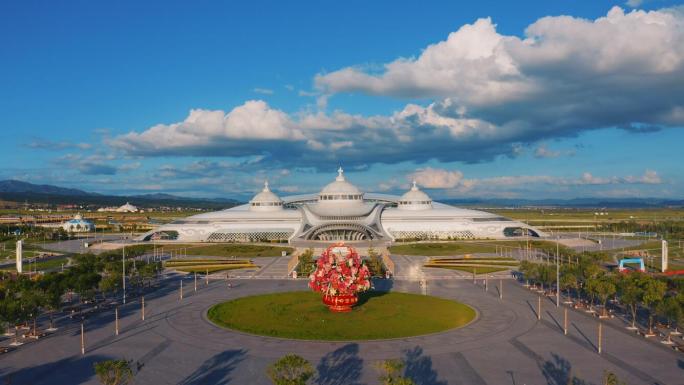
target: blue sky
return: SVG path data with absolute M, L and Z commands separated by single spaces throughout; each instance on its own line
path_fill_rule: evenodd
M 2 142 L 0 178 L 54 184 L 113 194 L 164 192 L 190 196 L 249 197 L 267 177 L 282 194 L 317 191 L 343 165 L 350 179 L 368 191 L 402 192 L 414 178 L 435 197 L 495 197 L 558 198 L 590 197 L 684 197 L 681 146 L 684 138 L 684 12 L 678 1 L 632 1 L 628 4 L 602 1 L 426 2 L 301 1 L 290 3 L 270 1 L 233 2 L 45 1 L 7 1 L 0 3 L 0 138 Z

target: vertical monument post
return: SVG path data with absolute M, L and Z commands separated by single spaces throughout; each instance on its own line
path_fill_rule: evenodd
M 81 354 L 84 355 L 85 353 L 85 347 L 84 330 L 84 323 L 85 322 L 81 321 Z
M 23 242 L 22 240 L 18 240 L 16 244 L 16 269 L 18 273 L 22 273 L 23 271 Z
M 669 255 L 668 250 L 668 243 L 667 241 L 663 239 L 661 245 L 661 259 L 662 257 L 661 264 L 661 272 L 665 272 L 668 268 L 668 259 Z
M 538 320 L 541 320 L 541 313 L 542 299 L 540 294 L 538 297 L 538 309 L 537 316 Z

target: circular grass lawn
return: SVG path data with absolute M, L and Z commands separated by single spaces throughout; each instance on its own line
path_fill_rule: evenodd
M 322 302 L 320 293 L 307 292 L 289 292 L 245 297 L 215 305 L 208 310 L 208 318 L 217 325 L 253 334 L 284 338 L 314 340 L 332 340 L 336 341 L 384 339 L 414 336 L 438 332 L 466 325 L 476 317 L 475 310 L 464 304 L 453 301 L 430 296 L 393 292 L 386 293 L 376 292 L 363 293 L 359 298 L 359 302 L 350 313 L 332 313 Z

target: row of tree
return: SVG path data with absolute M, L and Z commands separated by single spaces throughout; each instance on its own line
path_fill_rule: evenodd
M 636 327 L 638 311 L 642 308 L 647 314 L 649 332 L 652 331 L 654 317 L 658 316 L 667 321 L 668 325 L 675 323 L 680 327 L 684 325 L 684 280 L 655 276 L 637 271 L 625 273 L 607 271 L 593 258 L 589 256 L 582 256 L 577 263 L 561 265 L 559 281 L 556 283 L 556 265 L 523 261 L 520 266 L 520 271 L 527 280 L 543 288 L 550 288 L 555 284 L 558 289 L 565 292 L 568 297 L 586 301 L 591 309 L 597 301 L 601 305 L 604 316 L 607 309 L 607 304 L 610 299 L 615 299 L 617 303 L 624 305 L 628 310 L 631 317 L 632 327 Z
M 35 334 L 35 326 L 37 318 L 46 313 L 52 317 L 53 313 L 60 310 L 65 303 L 77 300 L 81 302 L 91 300 L 99 295 L 105 297 L 119 291 L 122 285 L 123 267 L 121 251 L 113 251 L 98 255 L 86 254 L 73 257 L 74 265 L 62 272 L 53 272 L 31 276 L 6 273 L 0 274 L 0 322 L 4 323 L 8 328 L 33 321 Z M 161 263 L 140 261 L 133 259 L 145 253 L 146 249 L 132 247 L 126 249 L 126 277 L 131 289 L 137 289 L 149 284 L 157 275 L 161 268 Z

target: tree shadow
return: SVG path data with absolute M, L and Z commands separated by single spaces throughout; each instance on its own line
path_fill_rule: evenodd
M 367 303 L 370 299 L 380 297 L 385 295 L 389 292 L 383 291 L 370 290 L 365 292 L 360 293 L 358 297 L 358 301 L 356 306 L 362 306 Z
M 539 364 L 541 370 L 546 380 L 548 385 L 592 385 L 592 384 L 572 375 L 572 366 L 568 360 L 552 352 L 552 359 Z
M 5 384 L 28 384 L 35 385 L 42 384 L 69 385 L 85 383 L 95 376 L 94 363 L 110 359 L 113 357 L 101 355 L 89 355 L 84 357 L 71 357 L 48 363 L 28 367 L 12 371 L 0 371 L 0 383 Z
M 432 366 L 432 360 L 429 356 L 425 356 L 421 347 L 417 346 L 404 352 L 404 361 L 406 365 L 404 375 L 414 381 L 416 385 L 447 385 L 447 382 L 438 380 L 438 376 L 437 373 Z
M 572 323 L 572 325 L 585 340 L 591 347 L 592 349 L 597 350 L 597 346 L 583 333 L 575 323 Z
M 530 302 L 529 300 L 526 300 L 526 302 L 533 313 L 536 319 L 537 318 L 538 320 L 539 316 L 536 309 L 535 308 Z
M 359 381 L 363 365 L 363 360 L 358 356 L 359 350 L 358 344 L 353 343 L 345 345 L 334 351 L 329 353 L 322 357 L 317 367 L 317 376 L 315 379 L 315 384 L 320 385 L 359 385 Z
M 562 331 L 564 331 L 563 327 L 560 324 L 553 315 L 550 311 L 546 311 L 546 312 L 553 321 L 558 328 Z
M 196 385 L 207 384 L 224 385 L 230 383 L 231 379 L 229 375 L 241 361 L 245 359 L 246 352 L 243 348 L 239 350 L 228 350 L 215 355 L 206 361 L 197 369 L 178 384 L 184 385 Z

